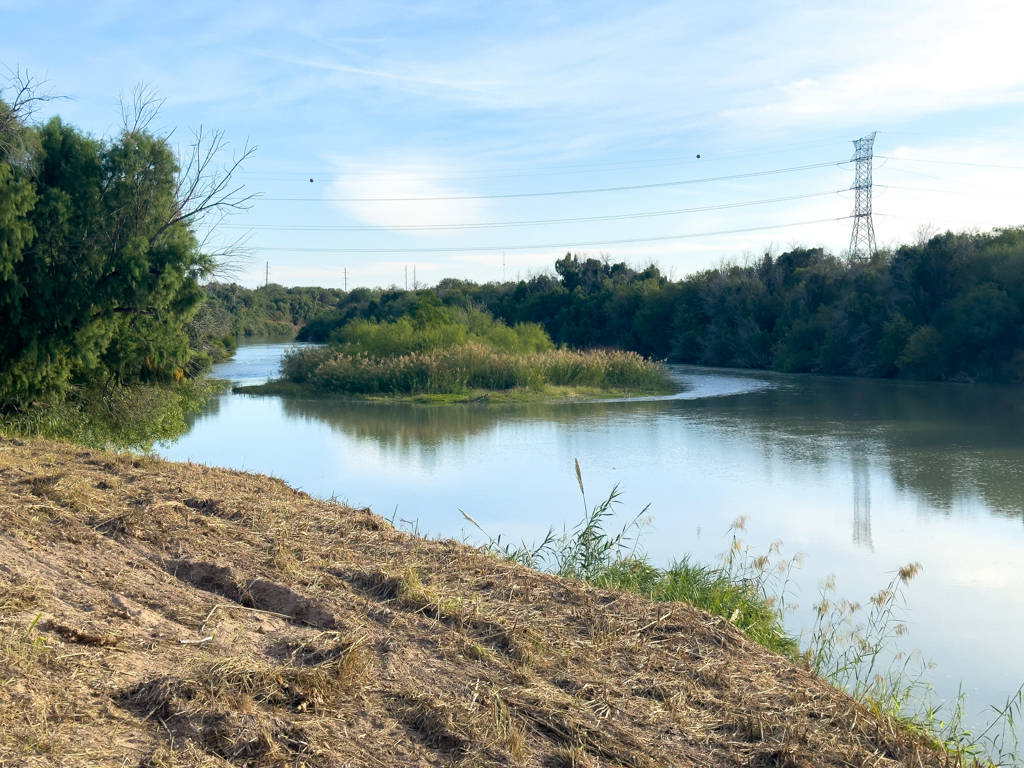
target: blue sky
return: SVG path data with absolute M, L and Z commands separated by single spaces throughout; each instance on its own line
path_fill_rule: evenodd
M 875 225 L 879 244 L 911 240 L 921 225 L 956 229 L 1024 224 L 1024 67 L 1018 42 L 1024 11 L 1020 2 L 811 2 L 453 3 L 73 3 L 0 0 L 0 64 L 46 77 L 53 92 L 71 97 L 46 108 L 98 136 L 118 129 L 118 96 L 144 81 L 166 99 L 158 124 L 183 140 L 198 126 L 223 130 L 236 150 L 249 142 L 259 149 L 239 175 L 248 192 L 261 194 L 247 214 L 234 217 L 214 235 L 226 241 L 245 236 L 253 256 L 237 273 L 243 284 L 261 283 L 266 261 L 276 283 L 341 286 L 347 269 L 350 285 L 404 285 L 406 267 L 427 285 L 447 276 L 497 280 L 524 275 L 547 269 L 567 249 L 642 265 L 652 261 L 676 276 L 796 243 L 842 251 L 849 243 L 853 139 L 875 130 Z

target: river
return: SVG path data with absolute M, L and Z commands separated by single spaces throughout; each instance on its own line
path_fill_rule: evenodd
M 902 565 L 918 560 L 924 569 L 906 591 L 910 632 L 902 641 L 906 651 L 919 649 L 936 667 L 928 674 L 940 698 L 954 697 L 962 680 L 972 720 L 989 704 L 1000 704 L 1024 682 L 1024 392 L 1021 388 L 917 383 L 672 366 L 681 394 L 668 398 L 589 403 L 429 406 L 334 402 L 225 394 L 192 417 L 189 433 L 158 451 L 168 458 L 267 473 L 315 495 L 366 507 L 420 533 L 481 543 L 482 537 L 459 513 L 464 509 L 491 535 L 514 541 L 539 541 L 551 526 L 572 528 L 585 511 L 573 467 L 579 459 L 590 506 L 605 498 L 616 484 L 622 493 L 619 520 L 633 519 L 647 504 L 651 520 L 639 544 L 657 565 L 687 555 L 711 563 L 731 543 L 730 524 L 741 515 L 749 518 L 741 537 L 757 554 L 781 539 L 783 555 L 807 554 L 792 583 L 790 600 L 799 605 L 787 621 L 793 633 L 810 626 L 821 580 L 834 573 L 839 596 L 865 603 Z M 215 375 L 242 383 L 258 383 L 275 374 L 286 343 L 257 343 L 240 347 L 234 360 L 215 367 Z

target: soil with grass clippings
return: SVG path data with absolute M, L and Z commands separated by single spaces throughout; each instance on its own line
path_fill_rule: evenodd
M 525 569 L 453 541 L 431 541 L 395 530 L 372 511 L 314 499 L 266 476 L 83 449 L 58 442 L 0 440 L 0 765 L 123 766 L 443 766 L 939 766 L 943 757 L 895 721 L 878 717 L 812 673 L 754 643 L 731 624 L 681 603 L 658 603 Z

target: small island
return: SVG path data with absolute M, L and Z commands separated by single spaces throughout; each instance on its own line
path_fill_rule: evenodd
M 677 391 L 664 364 L 632 352 L 607 349 L 580 351 L 557 347 L 539 323 L 520 323 L 510 326 L 478 308 L 445 308 L 432 291 L 423 291 L 407 315 L 390 320 L 354 318 L 331 332 L 328 345 L 295 349 L 284 358 L 281 368 L 282 378 L 261 385 L 236 387 L 238 393 L 380 400 L 397 400 L 429 403 L 504 402 L 613 398 L 667 394 Z

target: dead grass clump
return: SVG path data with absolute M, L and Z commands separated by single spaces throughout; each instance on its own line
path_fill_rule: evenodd
M 103 634 L 75 627 L 56 621 L 49 621 L 44 627 L 58 633 L 65 642 L 91 646 L 105 646 L 109 647 L 116 646 L 121 642 L 121 638 L 111 634 Z
M 510 709 L 501 697 L 499 692 L 496 690 L 491 692 L 491 712 L 493 732 L 497 740 L 511 758 L 514 763 L 520 763 L 528 756 L 527 733 L 526 725 L 518 715 Z
M 593 756 L 589 755 L 582 746 L 568 746 L 559 748 L 555 751 L 553 765 L 557 768 L 596 768 L 597 762 Z
M 0 583 L 0 614 L 9 615 L 21 612 L 40 605 L 50 593 L 50 588 L 34 579 L 27 579 L 14 575 L 9 583 L 5 584 Z
M 292 755 L 300 755 L 308 751 L 309 743 L 300 727 L 286 719 L 274 716 L 274 708 L 302 712 L 323 702 L 320 676 L 303 670 L 282 671 L 247 660 L 230 659 L 194 667 L 186 678 L 163 677 L 145 682 L 123 693 L 118 699 L 119 704 L 145 718 L 153 718 L 162 725 L 172 745 L 177 742 L 200 748 L 210 754 L 236 761 L 257 759 L 263 764 L 276 764 Z
M 459 702 L 445 701 L 433 696 L 409 693 L 404 693 L 394 698 L 392 710 L 396 718 L 428 746 L 454 757 L 464 756 L 478 749 L 486 742 L 480 728 L 482 714 L 478 709 L 470 708 Z
M 20 676 L 29 676 L 41 665 L 52 664 L 55 660 L 55 654 L 51 645 L 46 638 L 35 631 L 41 615 L 37 615 L 25 629 L 14 625 L 8 626 L 0 638 L 0 661 L 8 674 L 2 677 L 7 678 L 11 673 Z M 0 688 L 4 684 L 0 680 Z

